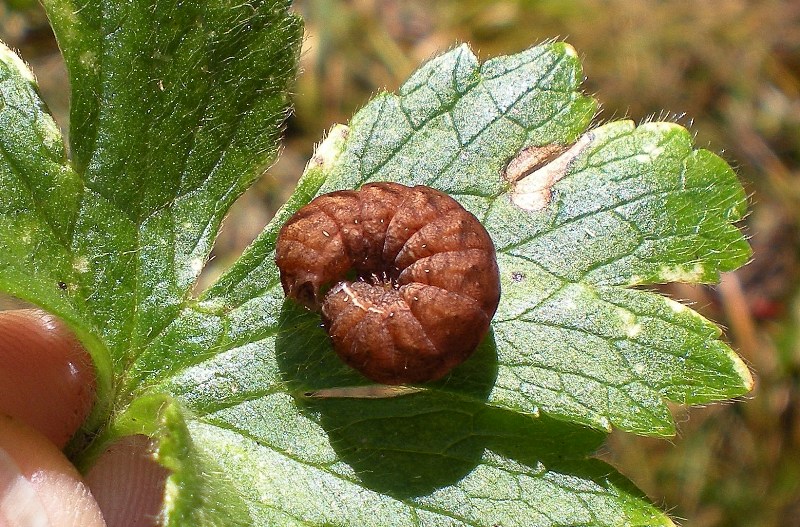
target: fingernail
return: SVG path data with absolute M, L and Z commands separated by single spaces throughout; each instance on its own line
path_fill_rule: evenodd
M 49 527 L 49 521 L 47 516 L 44 512 L 44 508 L 32 484 L 25 478 L 12 458 L 4 449 L 0 448 L 0 524 L 4 527 Z

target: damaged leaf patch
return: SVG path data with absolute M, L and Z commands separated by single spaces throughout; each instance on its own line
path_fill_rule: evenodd
M 534 146 L 523 149 L 508 165 L 504 174 L 505 179 L 512 184 L 510 196 L 514 204 L 527 211 L 536 211 L 545 208 L 551 200 L 553 186 L 568 173 L 575 159 L 591 144 L 594 139 L 592 132 L 588 132 L 583 135 L 571 146 L 567 148 L 556 144 L 540 146 Z

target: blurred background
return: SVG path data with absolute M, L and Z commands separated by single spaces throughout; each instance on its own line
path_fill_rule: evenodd
M 565 1 L 401 0 L 302 0 L 294 3 L 307 22 L 301 74 L 294 90 L 295 113 L 288 122 L 283 154 L 273 168 L 238 201 L 226 222 L 203 279 L 210 280 L 235 259 L 288 196 L 321 135 L 334 123 L 343 123 L 378 90 L 395 90 L 420 63 L 460 42 L 469 42 L 482 59 L 517 52 L 543 40 L 559 38 L 569 41 L 581 54 L 587 79 L 583 89 L 599 98 L 603 109 L 599 121 L 628 117 L 638 122 L 654 118 L 676 120 L 694 131 L 697 145 L 719 153 L 737 169 L 751 197 L 751 213 L 742 226 L 754 245 L 754 261 L 742 270 L 724 276 L 719 287 L 665 285 L 663 292 L 683 301 L 726 328 L 725 337 L 749 364 L 757 380 L 755 391 L 742 401 L 699 408 L 673 408 L 681 431 L 671 442 L 615 433 L 599 455 L 616 466 L 683 525 L 703 527 L 722 526 L 800 526 L 800 198 L 800 1 L 758 0 L 670 1 L 594 0 Z M 0 0 L 0 39 L 21 52 L 37 75 L 45 98 L 63 129 L 68 129 L 68 85 L 61 58 L 43 12 L 35 0 Z M 16 306 L 12 299 L 0 298 L 0 308 Z

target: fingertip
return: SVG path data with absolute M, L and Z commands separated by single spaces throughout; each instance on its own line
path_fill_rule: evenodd
M 154 527 L 160 525 L 160 516 L 163 506 L 165 483 L 170 472 L 154 459 L 152 441 L 145 435 L 132 435 L 121 439 L 106 449 L 86 475 L 86 481 L 97 501 L 105 519 L 108 527 Z
M 0 525 L 11 527 L 24 527 L 43 525 L 54 527 L 106 527 L 99 509 L 88 488 L 76 470 L 56 447 L 40 433 L 28 426 L 8 416 L 0 416 Z
M 91 358 L 68 329 L 56 317 L 39 310 L 0 311 L 0 461 L 0 527 L 25 527 L 44 525 L 51 527 L 154 527 L 159 525 L 168 471 L 154 460 L 151 441 L 147 436 L 136 435 L 123 438 L 109 447 L 98 459 L 87 475 L 85 484 L 76 470 L 58 449 L 64 446 L 83 422 L 90 411 L 95 398 L 95 374 Z
M 43 311 L 31 310 L 0 311 L 0 387 L 0 412 L 10 415 L 36 429 L 59 447 L 63 447 L 83 422 L 91 410 L 95 393 L 95 375 L 91 358 L 68 329 L 55 317 Z

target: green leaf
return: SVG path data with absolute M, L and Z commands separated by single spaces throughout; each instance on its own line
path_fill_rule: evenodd
M 204 264 L 227 209 L 275 157 L 282 122 L 287 113 L 289 83 L 293 82 L 301 32 L 300 20 L 288 14 L 286 1 L 259 1 L 246 4 L 220 0 L 197 2 L 139 0 L 132 2 L 48 0 L 45 4 L 69 70 L 72 92 L 71 123 L 72 162 L 67 165 L 63 153 L 52 170 L 69 174 L 73 201 L 62 205 L 53 200 L 53 206 L 71 216 L 64 219 L 62 268 L 48 295 L 11 291 L 68 319 L 81 335 L 91 335 L 98 343 L 89 350 L 101 366 L 99 402 L 112 404 L 111 384 L 122 385 L 125 372 L 191 300 L 191 289 Z M 8 267 L 23 276 L 37 276 L 45 266 L 57 263 L 50 255 L 26 263 L 10 257 Z M 78 314 L 70 317 L 66 308 L 53 302 L 62 296 Z M 87 428 L 91 428 L 106 416 L 100 407 Z M 133 389 L 118 392 L 122 405 L 132 397 Z M 53 287 L 59 281 L 67 285 L 64 293 Z
M 573 49 L 558 42 L 480 64 L 463 45 L 423 66 L 395 95 L 381 94 L 354 117 L 349 127 L 335 127 L 317 152 L 289 202 L 231 270 L 196 300 L 190 292 L 228 207 L 273 158 L 296 63 L 300 26 L 284 2 L 166 1 L 104 2 L 45 0 L 72 80 L 71 163 L 25 65 L 5 47 L 0 55 L 0 191 L 0 287 L 62 316 L 76 331 L 96 361 L 100 389 L 94 414 L 72 446 L 75 460 L 84 467 L 112 440 L 133 433 L 147 433 L 158 442 L 157 459 L 171 470 L 164 513 L 167 525 L 553 525 L 673 525 L 614 469 L 591 457 L 610 425 L 657 436 L 673 430 L 663 398 L 694 404 L 744 393 L 750 385 L 746 368 L 720 340 L 717 328 L 676 303 L 628 286 L 667 280 L 713 280 L 719 270 L 734 268 L 748 258 L 749 248 L 732 225 L 744 212 L 744 194 L 728 166 L 710 153 L 692 150 L 687 132 L 673 125 L 614 123 L 586 132 L 597 105 L 577 91 L 583 75 Z M 356 187 L 371 179 L 427 184 L 450 192 L 483 221 L 496 243 L 505 291 L 491 333 L 472 358 L 439 383 L 396 390 L 373 386 L 337 361 L 316 316 L 283 299 L 273 258 L 276 232 L 291 213 L 322 191 Z M 538 193 L 525 186 L 538 174 L 556 174 L 552 191 L 535 211 L 517 205 Z M 542 172 L 509 182 L 509 162 L 543 151 Z
M 688 132 L 676 124 L 615 122 L 587 131 L 596 104 L 576 91 L 583 75 L 573 49 L 556 42 L 512 56 L 489 60 L 481 68 L 465 46 L 425 64 L 395 95 L 381 94 L 354 117 L 349 129 L 323 145 L 327 165 L 310 169 L 296 198 L 303 204 L 325 174 L 318 193 L 384 180 L 433 186 L 451 193 L 482 220 L 497 246 L 503 290 L 489 353 L 473 358 L 431 390 L 457 394 L 501 408 L 533 414 L 544 413 L 604 430 L 615 427 L 645 435 L 672 436 L 675 427 L 664 399 L 685 403 L 701 403 L 742 395 L 752 388 L 752 379 L 744 363 L 719 338 L 720 330 L 688 308 L 657 294 L 625 287 L 673 281 L 712 282 L 721 270 L 732 270 L 748 260 L 751 249 L 733 224 L 745 213 L 745 194 L 730 167 L 716 155 L 704 150 L 693 150 Z M 276 230 L 299 203 L 293 200 L 239 263 L 205 296 L 205 303 L 240 307 L 279 302 L 280 292 L 271 252 Z M 523 210 L 516 202 L 523 183 L 511 183 L 503 176 L 510 161 L 525 151 L 545 152 L 562 144 L 561 157 L 551 158 L 536 173 L 558 168 L 549 203 L 537 210 Z M 297 365 L 292 380 L 301 391 L 362 384 L 367 381 L 339 366 L 332 358 L 321 366 Z M 322 339 L 316 352 L 303 347 L 309 356 L 329 357 L 329 345 Z

